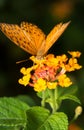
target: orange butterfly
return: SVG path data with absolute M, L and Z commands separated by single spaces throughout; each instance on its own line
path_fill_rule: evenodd
M 47 36 L 45 35 L 41 29 L 40 29 L 35 25 L 30 23 L 24 22 L 23 21 L 20 25 L 20 26 L 12 24 L 0 23 L 0 28 L 3 33 L 12 41 L 17 45 L 21 47 L 23 49 L 29 53 L 33 55 L 36 55 L 37 57 L 41 57 L 46 54 L 46 53 L 54 43 L 61 35 L 67 27 L 68 26 L 70 22 L 64 23 L 65 24 L 60 23 L 55 26 Z

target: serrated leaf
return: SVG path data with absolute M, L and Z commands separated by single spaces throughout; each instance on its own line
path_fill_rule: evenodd
M 76 93 L 78 89 L 78 87 L 74 85 L 70 85 L 72 86 L 65 88 L 59 87 L 58 90 L 58 94 L 60 97 L 65 94 L 69 94 L 72 95 Z
M 80 101 L 76 96 L 67 94 L 65 95 L 60 97 L 59 100 L 63 100 L 68 99 L 72 100 L 80 104 L 82 103 Z
M 13 98 L 9 98 L 3 97 L 5 98 L 0 98 L 0 130 L 20 130 L 20 129 L 24 130 L 24 129 L 26 125 L 27 116 L 26 118 L 26 112 L 29 108 L 29 106 L 23 102 L 20 101 L 20 100 Z
M 24 102 L 30 106 L 35 106 L 36 105 L 35 102 L 30 96 L 26 95 L 20 95 L 16 97 L 18 99 Z
M 48 110 L 41 107 L 33 107 L 27 111 L 27 116 L 28 120 L 27 129 L 30 130 L 68 130 L 68 121 L 67 117 L 64 113 L 60 112 L 57 112 L 53 114 L 50 114 L 50 112 Z

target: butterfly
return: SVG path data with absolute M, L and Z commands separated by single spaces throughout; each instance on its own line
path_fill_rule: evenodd
M 0 30 L 12 41 L 17 45 L 27 52 L 31 54 L 32 55 L 39 57 L 43 57 L 47 52 L 53 44 L 54 44 L 64 31 L 66 29 L 70 22 L 62 23 L 57 24 L 50 32 L 46 37 L 45 33 L 42 30 L 35 25 L 31 23 L 26 22 L 22 22 L 20 25 L 20 26 L 16 24 L 12 24 L 0 23 Z

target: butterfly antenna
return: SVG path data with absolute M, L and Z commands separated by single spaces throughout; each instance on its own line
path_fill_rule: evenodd
M 18 64 L 28 61 L 30 59 L 24 59 L 26 60 L 17 61 L 16 64 Z

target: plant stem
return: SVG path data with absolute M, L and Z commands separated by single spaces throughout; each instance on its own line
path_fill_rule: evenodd
M 42 92 L 42 97 L 41 106 L 44 107 L 45 107 L 45 91 Z
M 57 111 L 58 107 L 57 99 L 58 95 L 57 86 L 55 90 L 54 88 L 52 101 L 53 103 L 53 110 L 52 111 L 53 113 Z
M 52 113 L 55 113 L 57 111 L 58 107 L 57 98 L 58 98 L 58 94 L 57 87 L 55 89 L 49 90 L 48 90 L 51 101 L 50 103 L 49 103 L 52 109 Z

